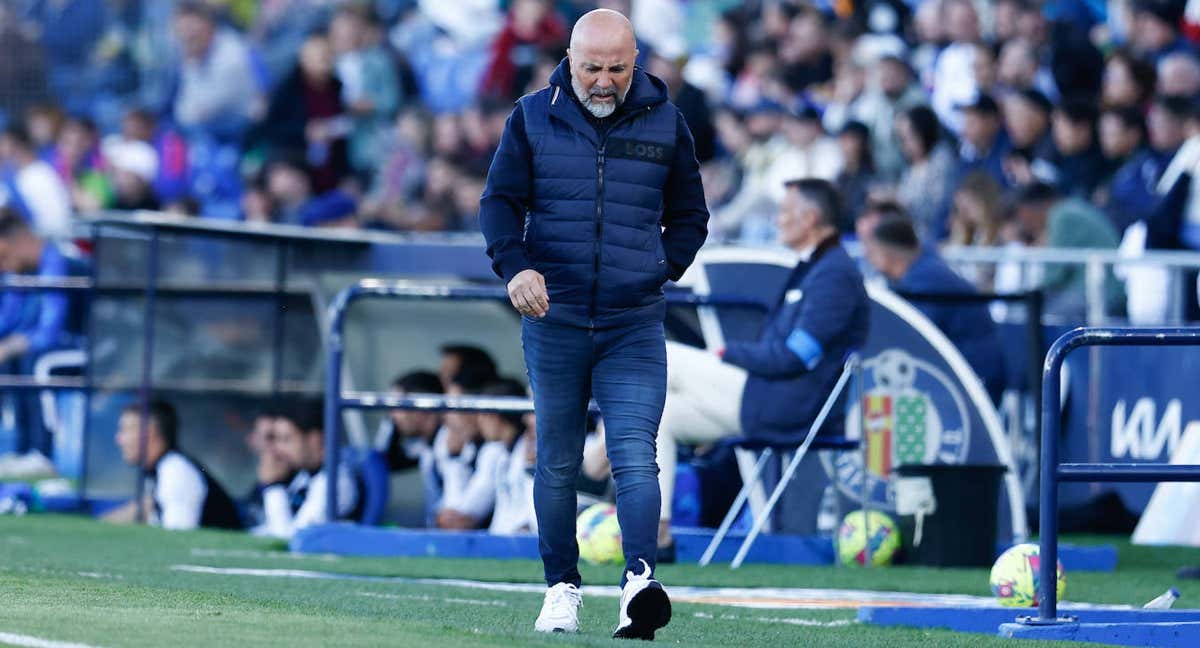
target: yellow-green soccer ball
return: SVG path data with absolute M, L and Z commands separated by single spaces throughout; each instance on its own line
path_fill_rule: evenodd
M 844 565 L 866 565 L 868 543 L 871 556 L 871 564 L 879 566 L 890 564 L 901 547 L 901 539 L 899 530 L 895 522 L 887 515 L 879 511 L 871 510 L 864 523 L 863 511 L 859 510 L 846 515 L 839 529 L 836 546 L 839 561 Z
M 577 539 L 580 557 L 590 563 L 600 565 L 624 563 L 622 547 L 622 535 L 615 506 L 605 503 L 599 503 L 591 506 L 582 512 L 577 519 Z
M 996 561 L 990 573 L 990 581 L 991 591 L 1001 605 L 1009 607 L 1035 607 L 1039 605 L 1038 588 L 1040 580 L 1040 563 L 1039 546 L 1030 542 L 1014 546 L 1005 551 Z M 1062 599 L 1065 589 L 1065 574 L 1060 560 L 1057 564 L 1057 598 Z

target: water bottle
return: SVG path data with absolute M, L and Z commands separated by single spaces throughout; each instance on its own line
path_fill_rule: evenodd
M 1143 606 L 1144 609 L 1170 609 L 1173 605 L 1180 595 L 1177 589 L 1173 587 L 1164 593 L 1150 601 Z

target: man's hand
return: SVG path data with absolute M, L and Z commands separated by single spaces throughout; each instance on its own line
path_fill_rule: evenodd
M 265 485 L 269 485 L 285 481 L 289 475 L 290 471 L 289 466 L 274 452 L 268 449 L 260 455 L 257 470 L 257 477 L 260 484 Z
M 467 530 L 477 528 L 478 524 L 475 518 L 458 511 L 450 509 L 443 509 L 438 512 L 436 519 L 436 524 L 438 528 L 456 530 Z
M 507 291 L 513 305 L 521 314 L 540 318 L 545 316 L 549 309 L 549 299 L 544 277 L 535 270 L 527 269 L 514 276 L 507 286 Z

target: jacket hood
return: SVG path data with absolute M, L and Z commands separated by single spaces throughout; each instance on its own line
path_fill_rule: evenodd
M 636 109 L 661 103 L 668 101 L 668 88 L 662 80 L 645 72 L 640 66 L 635 66 L 630 88 L 624 101 L 621 105 L 621 109 Z M 550 77 L 550 84 L 559 87 L 570 96 L 574 97 L 569 66 L 569 59 L 564 57 Z

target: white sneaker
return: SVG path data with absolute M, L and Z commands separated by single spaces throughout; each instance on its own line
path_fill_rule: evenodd
M 546 593 L 542 609 L 535 623 L 535 631 L 545 633 L 575 633 L 579 632 L 578 610 L 582 605 L 582 598 L 580 590 L 574 584 L 558 583 L 548 589 Z
M 653 640 L 656 630 L 667 625 L 671 618 L 671 604 L 666 592 L 660 583 L 651 577 L 651 569 L 646 561 L 641 559 L 644 569 L 640 575 L 627 570 L 626 582 L 621 594 L 620 601 L 619 624 L 613 634 L 614 638 Z

